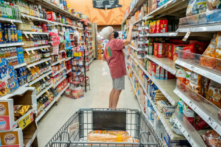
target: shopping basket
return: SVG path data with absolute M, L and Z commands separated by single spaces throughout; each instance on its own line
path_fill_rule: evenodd
M 46 147 L 63 147 L 84 146 L 88 146 L 99 147 L 106 146 L 104 147 L 128 146 L 139 147 L 137 146 L 155 147 L 159 147 L 158 138 L 152 133 L 153 128 L 149 124 L 144 115 L 141 111 L 134 109 L 116 109 L 112 110 L 108 109 L 86 108 L 82 108 L 84 109 L 80 109 L 75 113 L 71 117 L 59 130 L 46 145 Z M 87 136 L 89 132 L 95 130 L 119 130 L 128 131 L 129 135 L 135 139 L 139 139 L 139 143 L 129 143 L 117 142 L 113 143 L 109 142 L 87 142 Z M 152 142 L 148 141 L 152 140 Z

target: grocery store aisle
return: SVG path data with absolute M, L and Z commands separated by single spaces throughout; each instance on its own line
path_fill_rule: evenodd
M 90 71 L 86 73 L 90 78 L 91 86 L 91 90 L 88 91 L 83 98 L 75 100 L 63 96 L 57 106 L 53 106 L 49 112 L 41 119 L 39 124 L 38 125 L 38 137 L 39 147 L 43 147 L 52 137 L 59 129 L 74 113 L 76 111 L 80 108 L 107 108 L 108 106 L 109 98 L 109 94 L 112 88 L 112 80 L 110 76 L 109 69 L 107 63 L 101 60 L 96 60 L 92 62 L 90 66 Z M 138 102 L 131 90 L 132 90 L 129 79 L 126 77 L 125 83 L 126 89 L 121 93 L 118 105 L 118 108 L 125 108 L 140 109 Z

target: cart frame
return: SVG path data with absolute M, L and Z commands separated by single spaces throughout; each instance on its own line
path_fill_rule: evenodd
M 159 147 L 163 145 L 158 143 L 160 143 L 159 138 L 155 134 L 152 127 L 151 128 L 150 124 L 142 112 L 136 109 L 115 109 L 109 110 L 111 109 L 97 108 L 82 108 L 73 114 L 70 118 L 58 131 L 45 146 L 46 147 L 71 147 L 75 146 L 75 147 L 79 146 L 84 147 L 82 146 L 105 147 L 129 146 L 136 147 L 144 146 L 147 147 Z M 87 139 L 87 134 L 91 131 L 93 131 L 93 123 L 92 121 L 93 117 L 93 113 L 94 111 L 109 112 L 126 112 L 126 130 L 130 135 L 131 136 L 136 139 L 139 139 L 139 143 L 135 143 L 111 142 L 88 142 Z M 77 123 L 78 127 L 75 131 L 71 132 L 70 132 L 69 128 L 71 128 L 70 126 L 76 125 Z M 155 142 L 149 142 L 150 138 L 151 135 L 153 141 Z

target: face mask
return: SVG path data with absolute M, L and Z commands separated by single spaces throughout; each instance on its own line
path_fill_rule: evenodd
M 115 31 L 114 33 L 114 37 L 115 39 L 119 37 L 119 33 Z

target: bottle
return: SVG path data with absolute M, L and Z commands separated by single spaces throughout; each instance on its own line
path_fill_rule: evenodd
M 1 3 L 2 15 L 3 18 L 6 18 L 6 9 L 4 4 L 4 0 L 2 0 Z

